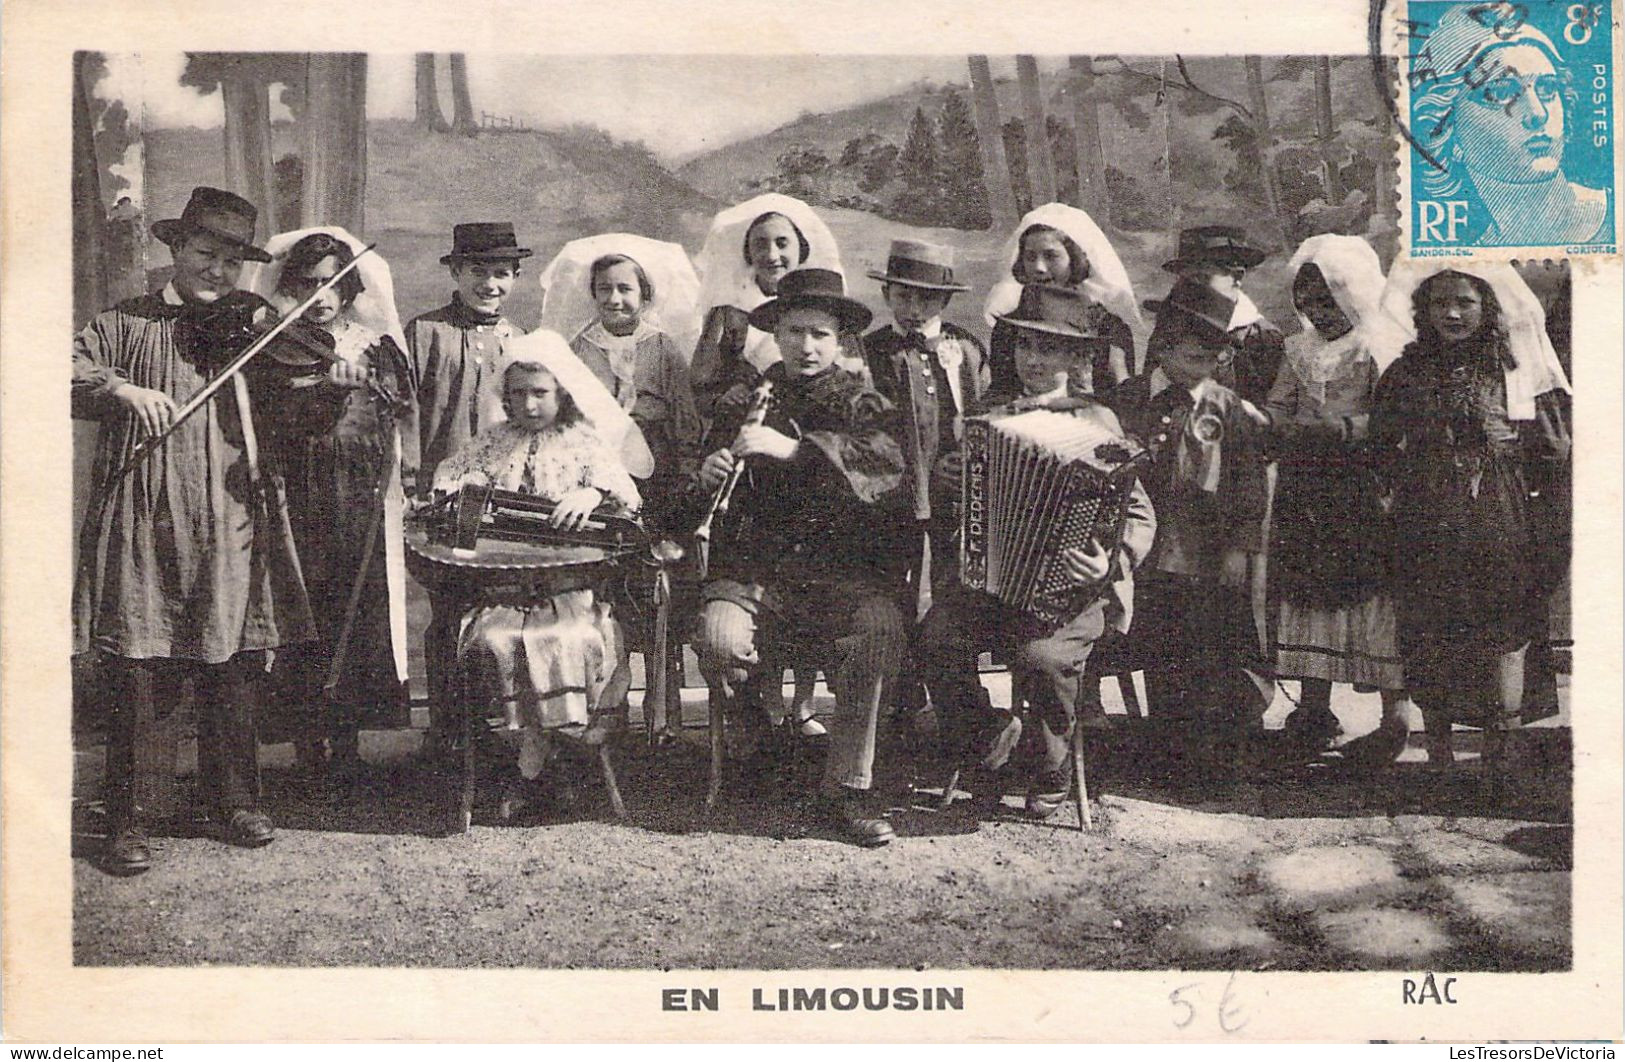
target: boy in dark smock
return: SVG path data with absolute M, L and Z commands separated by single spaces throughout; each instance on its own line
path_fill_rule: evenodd
M 240 374 L 171 434 L 159 450 L 117 481 L 110 480 L 142 440 L 170 428 L 177 409 L 240 350 L 240 334 L 222 326 L 217 304 L 229 297 L 255 304 L 254 297 L 233 295 L 244 258 L 269 260 L 252 242 L 257 209 L 228 191 L 197 187 L 180 218 L 158 221 L 151 229 L 174 254 L 173 279 L 160 292 L 137 296 L 97 315 L 74 340 L 72 413 L 102 422 L 91 505 L 82 534 L 74 598 L 75 651 L 101 653 L 109 690 L 106 802 L 110 830 L 104 863 L 113 873 L 139 873 L 151 864 L 147 831 L 169 807 L 176 764 L 177 714 L 186 682 L 192 682 L 198 719 L 200 811 L 220 823 L 226 840 L 252 848 L 273 840 L 273 824 L 261 811 L 254 714 L 266 667 L 266 651 L 311 639 L 316 632 L 294 552 L 281 485 L 274 468 L 261 466 L 245 382 Z M 328 411 L 335 414 L 342 390 L 328 391 Z
M 908 636 L 894 593 L 901 558 L 895 529 L 908 527 L 901 486 L 905 466 L 891 403 L 836 363 L 841 335 L 858 332 L 872 317 L 864 306 L 845 297 L 840 274 L 816 268 L 787 273 L 776 298 L 752 311 L 752 325 L 774 333 L 784 361 L 767 372 L 775 384 L 775 403 L 763 425 L 741 427 L 751 392 L 736 385 L 719 403 L 713 439 L 731 439 L 730 446 L 712 451 L 700 468 L 696 502 L 707 502 L 738 460 L 752 458 L 712 546 L 710 572 L 694 645 L 713 693 L 732 701 L 736 715 L 758 724 L 765 719 L 764 698 L 777 695 L 784 662 L 792 653 L 820 655 L 838 702 L 822 790 L 831 813 L 850 839 L 865 845 L 885 844 L 895 835 L 884 817 L 865 811 L 864 793 L 872 784 L 876 723 L 884 690 L 894 682 Z
M 408 493 L 427 494 L 440 464 L 465 447 L 479 432 L 503 420 L 501 372 L 505 343 L 525 333 L 501 314 L 501 307 L 519 274 L 521 261 L 533 252 L 518 245 L 512 224 L 505 222 L 474 222 L 454 225 L 452 250 L 439 260 L 448 267 L 456 289 L 449 304 L 413 319 L 405 329 L 408 367 L 402 395 L 408 408 L 399 419 L 402 453 L 402 480 Z M 430 732 L 424 746 L 432 754 L 447 748 L 447 681 L 454 663 L 442 654 L 427 650 L 425 663 L 430 694 Z M 457 622 L 459 617 L 432 613 L 431 632 Z M 455 644 L 455 638 L 426 636 L 426 646 Z

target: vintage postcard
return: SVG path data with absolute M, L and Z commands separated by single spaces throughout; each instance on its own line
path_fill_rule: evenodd
M 1447 0 L 1105 4 L 620 3 L 612 14 L 584 3 L 459 9 L 395 0 L 342 9 L 285 1 L 200 8 L 93 0 L 72 10 L 23 0 L 5 8 L 0 622 L 4 625 L 4 982 L 8 1034 L 24 1041 L 1614 1041 L 1621 1038 L 1620 396 L 1618 4 Z

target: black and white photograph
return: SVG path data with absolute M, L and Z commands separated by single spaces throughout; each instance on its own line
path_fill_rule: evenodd
M 502 37 L 470 51 L 320 50 L 204 50 L 64 36 L 48 105 L 72 136 L 58 198 L 73 317 L 34 337 L 54 382 L 34 393 L 71 444 L 71 510 L 52 515 L 60 571 L 31 585 L 50 595 L 63 797 L 66 961 L 74 971 L 207 969 L 641 972 L 634 1021 L 717 1007 L 716 978 L 735 970 L 802 974 L 723 993 L 726 1013 L 985 1011 L 965 979 L 978 971 L 1186 973 L 1155 992 L 1173 1036 L 1185 1008 L 1228 1036 L 1246 1027 L 1226 976 L 1381 975 L 1385 995 L 1438 991 L 1446 976 L 1569 975 L 1592 962 L 1576 890 L 1576 715 L 1618 700 L 1576 697 L 1576 672 L 1615 656 L 1613 630 L 1577 636 L 1576 522 L 1577 391 L 1619 379 L 1607 316 L 1588 334 L 1579 291 L 1601 260 L 1409 254 L 1395 62 L 1349 34 L 1337 50 L 1216 48 L 1170 32 L 1165 49 L 1082 48 L 1076 33 L 960 52 L 931 42 L 925 20 L 875 53 L 735 43 L 731 54 L 550 50 L 545 37 Z M 1619 749 L 1598 754 L 1617 802 Z

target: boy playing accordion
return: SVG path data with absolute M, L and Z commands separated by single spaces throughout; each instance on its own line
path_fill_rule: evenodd
M 977 764 L 988 781 L 1015 759 L 1026 767 L 1028 779 L 1026 810 L 1036 818 L 1047 819 L 1056 813 L 1070 793 L 1069 739 L 1078 715 L 1084 669 L 1095 642 L 1109 625 L 1126 633 L 1132 615 L 1133 571 L 1150 552 L 1157 527 L 1147 493 L 1136 482 L 1128 502 L 1121 545 L 1091 540 L 1081 547 L 1062 550 L 1058 559 L 1064 572 L 1077 584 L 1099 584 L 1102 590 L 1079 612 L 1055 628 L 989 595 L 965 588 L 957 578 L 937 581 L 942 593 L 924 620 L 917 650 L 920 672 L 936 703 L 950 755 L 960 764 Z M 1114 413 L 1092 398 L 1069 395 L 1069 378 L 1095 354 L 1102 339 L 1088 326 L 1087 301 L 1072 289 L 1032 287 L 1013 312 L 998 319 L 1016 329 L 1015 370 L 1024 394 L 1003 410 L 1047 409 L 1070 414 L 1115 437 L 1123 434 Z M 1010 662 L 1013 690 L 1025 690 L 1034 724 L 1026 728 L 1012 712 L 994 709 L 977 676 L 977 654 L 987 649 Z

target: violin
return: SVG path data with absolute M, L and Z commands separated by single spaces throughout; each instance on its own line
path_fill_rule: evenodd
M 287 376 L 302 386 L 316 383 L 325 376 L 327 367 L 344 361 L 336 352 L 336 340 L 331 332 L 300 317 L 289 322 L 265 349 L 266 356 L 288 370 Z M 367 388 L 371 394 L 394 410 L 401 409 L 401 399 L 393 390 L 374 376 L 368 375 Z M 251 320 L 251 328 L 262 335 L 274 329 L 281 319 L 273 308 Z

